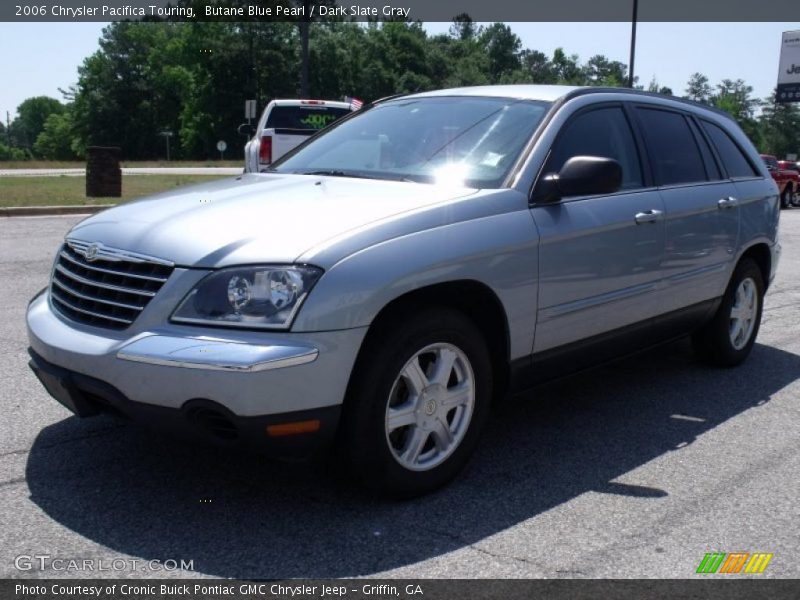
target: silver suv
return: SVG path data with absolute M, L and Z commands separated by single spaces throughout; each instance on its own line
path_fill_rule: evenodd
M 314 453 L 332 444 L 359 480 L 397 496 L 427 493 L 456 475 L 475 448 L 494 397 L 629 352 L 690 334 L 701 359 L 723 366 L 735 366 L 749 355 L 759 328 L 763 297 L 778 263 L 779 192 L 751 143 L 726 114 L 680 100 L 626 90 L 548 86 L 506 86 L 445 90 L 388 99 L 344 118 L 261 173 L 171 192 L 111 209 L 77 224 L 58 251 L 49 287 L 31 301 L 27 315 L 33 369 L 50 394 L 80 417 L 109 410 L 191 437 L 267 450 L 278 457 Z

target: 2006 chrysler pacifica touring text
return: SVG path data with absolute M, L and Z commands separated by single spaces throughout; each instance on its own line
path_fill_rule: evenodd
M 763 298 L 778 262 L 779 192 L 752 144 L 730 118 L 714 110 L 677 99 L 616 89 L 545 86 L 496 86 L 437 91 L 384 99 L 335 123 L 260 173 L 171 192 L 104 211 L 73 227 L 56 256 L 49 287 L 32 300 L 27 315 L 33 369 L 50 394 L 81 417 L 107 409 L 169 430 L 230 444 L 261 446 L 281 457 L 317 451 L 332 442 L 358 479 L 394 495 L 412 496 L 441 486 L 460 470 L 475 447 L 493 398 L 504 392 L 690 333 L 701 359 L 726 367 L 745 360 L 758 333 Z

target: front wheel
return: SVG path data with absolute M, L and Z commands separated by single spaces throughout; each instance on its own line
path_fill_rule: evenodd
M 718 309 L 711 321 L 693 335 L 693 345 L 700 358 L 709 363 L 720 366 L 736 366 L 745 360 L 751 351 L 759 329 L 762 314 L 764 291 L 764 283 L 760 269 L 753 260 L 746 258 L 741 261 L 734 272 Z
M 473 451 L 488 414 L 492 388 L 492 368 L 484 338 L 473 322 L 460 312 L 443 309 L 424 309 L 416 315 L 406 315 L 397 326 L 382 328 L 371 335 L 356 367 L 353 384 L 345 404 L 341 443 L 352 471 L 366 485 L 395 497 L 414 497 L 431 491 L 445 484 L 463 468 Z

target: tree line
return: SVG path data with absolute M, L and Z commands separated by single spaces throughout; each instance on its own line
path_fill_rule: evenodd
M 216 141 L 224 139 L 233 155 L 239 157 L 246 139 L 236 132 L 243 119 L 244 99 L 255 98 L 260 109 L 272 98 L 298 97 L 301 83 L 302 27 L 289 22 L 114 22 L 103 30 L 98 49 L 79 66 L 77 84 L 62 92 L 62 100 L 42 96 L 26 99 L 17 109 L 18 115 L 8 128 L 0 124 L 0 160 L 37 158 L 60 160 L 82 159 L 88 145 L 120 145 L 126 160 L 164 158 L 164 134 L 171 131 L 173 159 L 205 159 L 216 156 Z M 455 18 L 447 34 L 429 35 L 421 23 L 400 21 L 360 24 L 346 21 L 303 24 L 308 30 L 308 87 L 311 98 L 340 99 L 347 94 L 368 101 L 394 94 L 470 85 L 522 83 L 621 86 L 627 83 L 627 65 L 598 54 L 584 61 L 560 48 L 549 56 L 539 50 L 524 48 L 519 37 L 505 23 L 477 26 L 465 14 Z M 735 118 L 761 151 L 779 155 L 800 151 L 800 110 L 796 105 L 775 104 L 774 98 L 758 99 L 744 80 L 726 80 L 712 86 L 706 76 L 695 72 L 681 96 L 726 110 Z M 637 82 L 636 87 L 663 94 L 678 95 L 653 79 L 646 86 Z

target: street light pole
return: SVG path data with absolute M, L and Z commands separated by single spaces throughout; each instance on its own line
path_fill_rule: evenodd
M 633 0 L 632 25 L 631 32 L 630 55 L 629 62 L 628 85 L 629 88 L 633 88 L 634 80 L 634 70 L 635 54 L 636 36 L 637 22 L 638 4 L 638 0 Z

